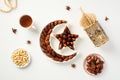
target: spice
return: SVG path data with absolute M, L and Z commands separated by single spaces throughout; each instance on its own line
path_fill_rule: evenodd
M 20 20 L 20 25 L 25 28 L 27 28 L 31 26 L 32 22 L 32 18 L 28 15 L 25 15 L 21 17 Z
M 12 28 L 12 31 L 15 35 L 17 31 L 17 29 Z
M 31 44 L 31 41 L 29 40 L 27 40 L 27 44 Z
M 15 65 L 19 67 L 23 67 L 28 66 L 26 65 L 30 62 L 30 58 L 26 50 L 22 49 L 18 49 L 14 51 L 12 55 L 12 60 Z
M 73 68 L 76 68 L 76 65 L 75 64 L 71 64 L 72 69 Z
M 109 19 L 106 15 L 105 20 L 106 21 L 110 20 Z
M 86 13 L 81 9 L 81 11 L 83 14 L 83 15 L 80 22 L 87 34 L 95 46 L 98 47 L 104 44 L 108 41 L 108 38 L 104 31 L 99 23 L 96 19 L 96 16 L 94 14 L 90 14 Z
M 42 50 L 47 56 L 51 58 L 55 61 L 61 62 L 70 60 L 71 59 L 75 57 L 76 55 L 76 53 L 74 53 L 70 55 L 67 56 L 59 54 L 52 49 L 50 45 L 50 40 L 49 42 L 50 35 L 52 31 L 52 30 L 56 25 L 64 23 L 67 23 L 67 21 L 63 20 L 58 20 L 54 21 L 48 24 L 42 31 L 40 38 L 40 46 Z
M 104 62 L 102 57 L 100 55 L 96 54 L 92 54 L 86 57 L 88 58 L 85 59 L 84 68 L 85 66 L 85 71 L 90 74 L 97 75 L 97 74 L 102 72 Z
M 69 10 L 72 8 L 70 6 L 66 6 L 66 10 L 70 11 Z
M 78 37 L 79 36 L 75 34 L 71 34 L 71 33 L 68 27 L 67 27 L 63 30 L 65 31 L 61 34 L 55 34 L 55 37 L 60 41 L 59 45 L 59 49 L 63 49 L 61 48 L 66 47 L 68 46 L 69 48 L 74 50 L 74 45 L 73 47 L 74 43 L 73 43 Z

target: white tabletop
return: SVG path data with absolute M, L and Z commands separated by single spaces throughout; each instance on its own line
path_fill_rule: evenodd
M 119 28 L 120 26 L 120 8 L 119 10 L 120 5 L 120 1 L 118 0 L 18 0 L 18 8 L 9 13 L 4 13 L 0 12 L 0 79 L 3 80 L 120 80 L 119 74 L 120 70 L 120 62 L 119 64 L 120 58 L 120 36 L 119 38 L 120 32 Z M 69 63 L 63 63 L 65 64 L 57 63 L 53 62 L 48 59 L 41 50 L 39 44 L 39 39 L 41 30 L 50 22 L 55 20 L 59 20 L 60 19 L 67 20 L 70 25 L 70 29 L 72 33 L 75 33 L 79 35 L 79 41 L 80 39 L 78 46 L 80 46 L 75 48 L 78 50 L 78 54 L 76 60 L 73 61 Z M 95 13 L 99 22 L 100 23 L 107 34 L 109 38 L 109 41 L 104 45 L 98 48 L 95 47 L 92 43 L 83 29 L 80 25 L 80 19 L 82 15 L 80 11 L 80 7 L 82 7 L 86 12 L 91 13 Z M 86 73 L 83 68 L 83 61 L 88 54 L 90 54 L 91 53 L 96 53 L 100 54 L 104 57 L 105 61 L 105 65 L 104 69 L 102 73 L 96 76 L 91 76 Z M 31 55 L 32 62 L 31 63 L 28 67 L 24 69 L 20 69 L 16 67 L 13 64 L 11 60 L 11 55 L 14 50 L 19 48 L 23 48 L 27 50 Z M 20 16 L 25 15 L 23 14 L 27 14 L 31 15 L 34 20 L 34 22 L 38 28 L 39 32 L 35 32 L 25 29 L 20 26 L 19 21 Z M 15 35 L 12 31 L 12 27 L 17 29 L 17 33 Z M 32 43 L 30 45 L 26 44 L 26 40 L 31 40 Z M 76 68 L 75 69 L 71 67 L 72 62 L 76 64 Z M 71 7 L 71 11 L 67 11 L 66 8 L 67 5 Z M 0 0 L 0 3 L 1 7 L 5 7 L 3 4 L 3 0 Z M 110 19 L 107 21 L 104 20 L 106 16 Z

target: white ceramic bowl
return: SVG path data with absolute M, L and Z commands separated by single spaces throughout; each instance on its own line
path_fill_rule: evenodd
M 16 67 L 20 68 L 24 68 L 28 66 L 29 65 L 31 61 L 31 57 L 29 53 L 27 51 L 28 56 L 28 62 L 23 66 L 19 66 L 14 63 L 12 58 L 11 56 L 12 61 Z M 16 49 L 12 54 L 12 55 L 16 52 L 20 50 L 22 50 L 26 51 L 25 49 L 19 48 L 21 49 Z
M 93 54 L 90 54 L 85 58 L 83 63 L 83 67 L 86 73 L 88 73 L 90 75 L 94 76 L 96 74 L 93 74 L 89 72 L 88 72 L 86 68 L 88 68 L 86 66 L 87 60 L 86 60 L 88 56 L 92 56 L 93 55 L 99 57 L 104 63 L 103 64 L 103 68 L 101 73 L 98 74 L 101 74 L 102 73 L 105 65 L 105 61 L 103 57 L 99 54 L 95 53 L 91 53 Z

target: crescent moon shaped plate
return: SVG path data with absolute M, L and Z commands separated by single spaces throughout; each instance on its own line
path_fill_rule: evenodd
M 57 20 L 52 22 L 51 22 L 47 25 L 45 26 L 40 35 L 40 40 L 39 38 L 40 42 L 40 45 L 41 49 L 45 54 L 47 56 L 53 60 L 57 62 L 66 62 L 72 59 L 76 56 L 77 53 L 76 52 L 69 55 L 63 55 L 62 53 L 60 54 L 58 53 L 52 48 L 53 46 L 52 47 L 50 41 L 51 43 L 51 38 L 50 40 L 52 33 L 53 29 L 58 25 L 65 24 L 68 22 L 64 20 Z

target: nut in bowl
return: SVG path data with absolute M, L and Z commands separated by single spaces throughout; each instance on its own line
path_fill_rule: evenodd
M 30 56 L 26 50 L 22 49 L 18 49 L 14 51 L 11 57 L 14 64 L 19 68 L 24 68 L 28 66 L 30 62 Z
M 104 67 L 104 60 L 102 56 L 98 54 L 94 54 L 96 53 L 92 54 L 89 55 L 85 58 L 83 66 L 85 71 L 89 74 L 92 75 L 96 75 L 102 72 L 102 71 Z

